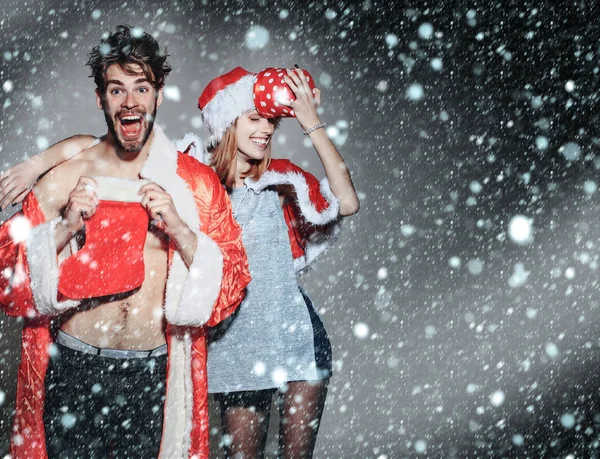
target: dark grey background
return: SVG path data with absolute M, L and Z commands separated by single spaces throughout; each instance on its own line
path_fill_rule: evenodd
M 208 80 L 238 65 L 253 71 L 296 63 L 312 72 L 323 92 L 323 116 L 351 170 L 362 204 L 359 214 L 344 221 L 345 231 L 337 246 L 302 281 L 320 310 L 334 346 L 335 370 L 315 458 L 486 457 L 596 457 L 599 444 L 598 365 L 600 361 L 598 271 L 599 262 L 598 151 L 598 14 L 592 1 L 475 1 L 399 2 L 181 1 L 0 1 L 0 152 L 3 168 L 66 136 L 82 132 L 103 134 L 105 120 L 95 106 L 92 81 L 87 78 L 86 55 L 101 36 L 122 22 L 140 26 L 167 46 L 174 70 L 167 84 L 178 89 L 179 97 L 167 97 L 157 116 L 173 139 L 191 131 L 207 137 L 198 123 L 197 97 Z M 5 317 L 1 321 L 0 451 L 4 451 L 9 440 L 19 344 L 19 322 Z M 322 169 L 314 151 L 306 145 L 295 120 L 285 120 L 274 144 L 275 156 L 288 157 L 322 177 Z M 528 244 L 516 244 L 508 232 L 511 219 L 519 214 L 532 221 L 533 238 Z M 245 38 L 253 26 L 264 26 L 270 37 L 262 49 L 251 49 Z M 410 88 L 418 83 L 423 97 L 412 101 Z

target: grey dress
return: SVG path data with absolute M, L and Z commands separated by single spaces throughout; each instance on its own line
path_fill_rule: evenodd
M 299 288 L 294 268 L 287 227 L 277 192 L 272 186 L 258 192 L 244 186 L 230 191 L 234 219 L 242 226 L 242 239 L 247 253 L 252 280 L 248 286 L 245 298 L 235 314 L 209 331 L 208 366 L 209 393 L 215 393 L 279 388 L 288 381 L 315 380 L 330 377 L 331 369 L 319 363 L 321 348 L 330 346 L 325 331 L 308 298 Z

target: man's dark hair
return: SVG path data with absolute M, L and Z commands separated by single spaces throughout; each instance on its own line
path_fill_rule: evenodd
M 122 67 L 127 74 L 137 74 L 132 67 L 136 65 L 140 67 L 144 75 L 157 91 L 164 86 L 166 76 L 170 73 L 171 67 L 166 61 L 167 57 L 166 48 L 162 53 L 157 42 L 153 37 L 142 30 L 128 25 L 118 25 L 114 33 L 101 40 L 100 45 L 94 47 L 89 55 L 87 64 L 91 69 L 90 77 L 94 79 L 100 94 L 104 94 L 106 87 L 106 71 L 111 65 L 116 64 Z

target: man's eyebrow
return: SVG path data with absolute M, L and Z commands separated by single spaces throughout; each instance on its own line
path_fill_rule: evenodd
M 120 85 L 123 86 L 124 84 L 123 82 L 117 79 L 111 79 L 106 82 L 107 86 L 110 84 Z M 134 84 L 150 83 L 149 82 L 149 81 L 146 77 L 142 77 L 136 80 L 135 80 Z

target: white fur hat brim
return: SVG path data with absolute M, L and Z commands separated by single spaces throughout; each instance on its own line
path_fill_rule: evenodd
M 253 89 L 256 79 L 256 75 L 250 74 L 241 78 L 236 82 L 229 85 L 217 92 L 213 98 L 207 103 L 202 111 L 203 120 L 211 135 L 208 141 L 208 147 L 214 146 L 220 142 L 227 129 L 232 125 L 239 116 L 255 108 L 253 93 Z

